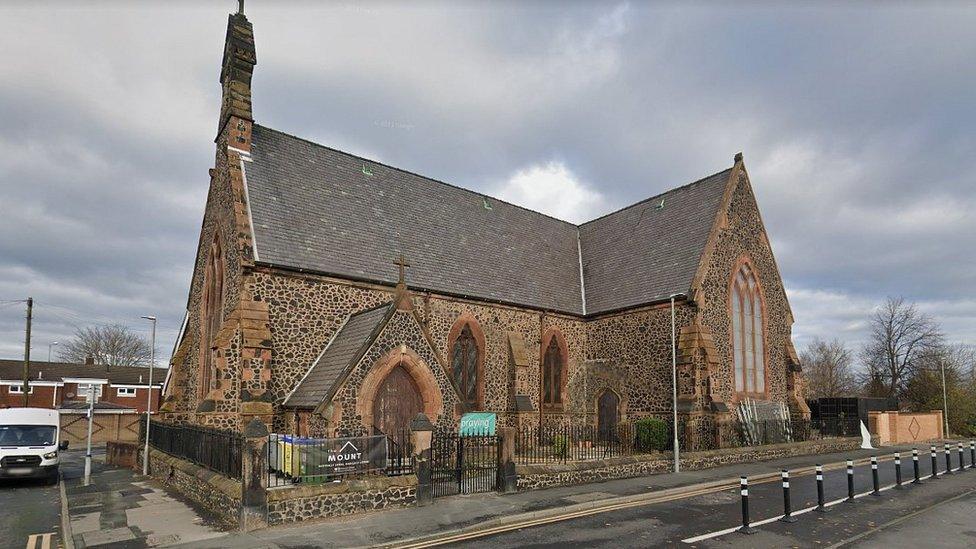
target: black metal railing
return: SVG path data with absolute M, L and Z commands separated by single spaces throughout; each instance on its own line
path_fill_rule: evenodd
M 730 420 L 716 422 L 708 418 L 678 421 L 678 439 L 682 449 L 692 451 L 753 447 L 773 444 L 812 441 L 835 437 L 857 436 L 861 432 L 857 418 L 825 420 L 813 420 L 798 418 L 774 419 L 750 421 Z M 673 449 L 673 435 L 667 445 L 667 451 Z
M 515 462 L 522 464 L 559 463 L 605 459 L 618 456 L 673 451 L 675 440 L 672 421 L 660 420 L 654 427 L 639 423 L 618 425 L 612 428 L 601 428 L 593 425 L 529 427 L 519 430 L 516 435 Z M 719 421 L 707 417 L 679 420 L 677 440 L 684 452 L 752 447 L 781 443 L 802 442 L 835 437 L 857 436 L 860 431 L 857 419 L 810 420 L 799 418 L 774 419 L 745 422 L 737 420 Z
M 189 461 L 231 478 L 240 479 L 244 440 L 240 433 L 197 426 L 168 424 L 154 420 L 150 422 L 150 445 L 158 450 Z
M 497 472 L 499 443 L 497 436 L 486 433 L 462 435 L 444 430 L 433 433 L 430 455 L 431 481 L 433 497 L 461 494 L 468 494 L 491 491 L 497 488 L 498 476 Z
M 633 449 L 633 431 L 629 425 L 622 425 L 611 428 L 602 428 L 591 425 L 565 425 L 559 426 L 527 427 L 517 431 L 515 445 L 515 458 L 517 463 L 525 464 L 542 463 L 564 463 L 570 461 L 583 461 L 609 458 L 630 454 Z

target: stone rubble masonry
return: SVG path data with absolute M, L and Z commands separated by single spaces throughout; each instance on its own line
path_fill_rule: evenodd
M 383 509 L 391 507 L 412 505 L 416 499 L 417 478 L 413 474 L 394 477 L 378 476 L 321 485 L 310 485 L 269 489 L 268 494 L 268 524 L 273 525 L 301 521 L 316 518 L 334 517 Z
M 151 448 L 149 461 L 150 475 L 202 506 L 228 525 L 238 525 L 241 509 L 241 481 L 228 478 L 190 462 Z
M 623 456 L 609 459 L 561 464 L 529 465 L 518 465 L 516 469 L 518 476 L 518 487 L 520 491 L 575 485 L 668 472 L 673 466 L 673 462 L 668 455 L 660 453 L 634 456 Z M 739 463 L 778 459 L 788 457 L 831 453 L 860 448 L 860 437 L 851 437 L 782 444 L 736 449 L 728 449 L 682 453 L 682 470 L 697 470 Z

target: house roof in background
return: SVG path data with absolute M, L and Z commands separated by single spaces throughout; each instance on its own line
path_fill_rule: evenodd
M 108 379 L 111 384 L 148 385 L 149 367 L 110 366 L 55 362 L 30 361 L 30 381 L 54 381 L 59 382 L 66 378 Z M 0 380 L 20 380 L 23 376 L 23 367 L 24 363 L 22 359 L 0 359 Z M 153 372 L 153 385 L 161 385 L 166 375 L 167 368 L 156 366 Z

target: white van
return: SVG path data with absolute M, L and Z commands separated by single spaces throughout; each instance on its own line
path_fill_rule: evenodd
M 52 484 L 57 483 L 60 460 L 59 451 L 67 448 L 67 441 L 60 443 L 60 416 L 57 410 L 37 408 L 10 408 L 0 410 L 0 479 L 23 478 L 43 478 Z

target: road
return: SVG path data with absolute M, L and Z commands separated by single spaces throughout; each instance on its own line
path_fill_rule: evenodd
M 61 501 L 59 484 L 50 486 L 43 480 L 16 480 L 0 482 L 0 547 L 21 549 L 34 547 L 40 549 L 46 545 L 52 548 L 61 546 Z M 62 474 L 68 476 L 80 476 L 83 472 L 83 450 L 70 450 L 62 453 Z
M 740 498 L 736 489 L 661 504 L 630 508 L 471 540 L 452 547 L 609 547 L 642 547 L 679 545 L 692 547 L 917 547 L 921 545 L 945 546 L 955 544 L 966 547 L 976 545 L 976 530 L 966 518 L 973 515 L 976 490 L 976 469 L 966 471 L 899 490 L 885 490 L 880 497 L 866 495 L 855 500 L 832 505 L 826 513 L 808 512 L 798 515 L 796 523 L 788 524 L 777 521 L 759 526 L 755 535 L 731 533 L 707 539 L 694 538 L 736 527 L 741 523 Z M 750 486 L 752 523 L 783 515 L 783 494 L 779 481 Z M 791 478 L 791 499 L 794 511 L 816 505 L 815 478 L 811 475 Z M 825 473 L 826 501 L 847 497 L 846 472 L 842 469 Z M 870 465 L 855 468 L 856 493 L 870 491 L 872 484 Z M 879 474 L 881 486 L 894 484 L 895 478 L 893 462 L 880 463 Z M 956 530 L 931 527 L 950 513 L 959 518 Z M 911 459 L 903 460 L 904 480 L 912 480 Z M 921 476 L 929 475 L 931 467 L 927 455 L 920 462 Z M 939 467 L 944 468 L 944 455 L 939 453 Z

